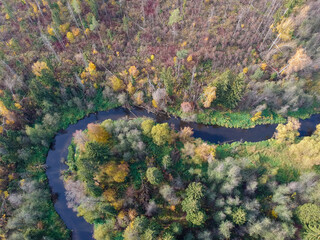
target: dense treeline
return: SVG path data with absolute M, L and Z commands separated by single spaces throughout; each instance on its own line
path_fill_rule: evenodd
M 44 161 L 55 132 L 91 112 L 107 109 L 121 105 L 127 106 L 136 105 L 155 111 L 163 111 L 180 116 L 187 120 L 234 127 L 251 127 L 259 123 L 284 122 L 284 116 L 303 116 L 319 110 L 319 20 L 319 1 L 291 0 L 228 1 L 208 0 L 183 1 L 149 0 L 136 1 L 100 0 L 40 0 L 1 0 L 0 5 L 0 113 L 2 117 L 0 129 L 0 200 L 0 236 L 16 239 L 40 239 L 44 236 L 55 239 L 68 239 L 68 235 L 53 209 L 50 195 L 44 193 L 38 208 L 28 207 L 34 196 L 26 196 L 31 193 L 23 188 L 20 181 L 25 180 L 47 193 Z M 122 149 L 129 148 L 123 158 L 131 158 L 130 148 L 139 151 L 139 147 L 123 142 Z M 24 200 L 16 204 L 9 199 L 12 194 L 18 194 Z M 312 165 L 317 152 L 311 151 L 308 162 Z M 295 149 L 306 149 L 307 143 L 297 145 Z M 312 138 L 313 144 L 319 141 Z
M 69 205 L 89 222 L 95 225 L 94 237 L 99 240 L 112 239 L 236 239 L 317 239 L 320 233 L 320 179 L 318 173 L 307 171 L 298 171 L 298 165 L 305 164 L 304 159 L 296 162 L 293 168 L 297 173 L 294 177 L 288 172 L 283 172 L 278 168 L 290 169 L 285 163 L 278 161 L 278 167 L 268 165 L 259 160 L 253 161 L 259 155 L 259 150 L 244 157 L 238 157 L 242 150 L 233 148 L 233 153 L 227 157 L 229 144 L 218 146 L 210 145 L 198 139 L 192 138 L 192 129 L 186 127 L 179 132 L 172 131 L 167 124 L 156 124 L 151 119 L 136 119 L 132 120 L 105 121 L 101 124 L 88 124 L 88 131 L 79 131 L 75 133 L 73 143 L 69 148 L 68 164 L 70 168 L 65 174 L 65 183 Z M 287 125 L 279 126 L 276 139 L 266 141 L 275 146 L 282 146 L 284 140 L 280 137 L 286 128 L 287 137 L 296 131 L 290 121 Z M 319 143 L 319 128 L 313 136 L 302 139 L 291 138 L 297 145 L 314 138 Z M 319 163 L 318 154 L 314 159 L 313 165 L 309 161 L 308 169 Z M 285 146 L 290 151 L 295 145 Z M 243 144 L 237 147 L 246 148 L 248 144 Z M 300 150 L 300 156 L 306 153 Z

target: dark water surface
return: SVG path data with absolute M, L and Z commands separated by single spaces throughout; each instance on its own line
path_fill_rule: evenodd
M 265 125 L 260 125 L 250 129 L 246 129 L 228 128 L 216 126 L 208 126 L 201 124 L 185 122 L 178 118 L 169 118 L 165 116 L 160 116 L 153 114 L 141 109 L 135 108 L 130 111 L 123 108 L 118 108 L 107 111 L 104 111 L 92 114 L 76 123 L 71 125 L 65 130 L 57 134 L 52 145 L 52 149 L 49 151 L 46 162 L 47 168 L 46 172 L 53 195 L 57 193 L 58 197 L 54 204 L 56 210 L 66 225 L 68 229 L 72 230 L 72 240 L 87 240 L 92 239 L 93 230 L 93 226 L 85 221 L 82 217 L 78 217 L 76 212 L 67 207 L 67 203 L 65 194 L 65 190 L 61 176 L 61 171 L 68 168 L 60 159 L 67 159 L 68 149 L 72 139 L 72 134 L 77 130 L 84 130 L 90 122 L 100 122 L 107 119 L 112 119 L 114 120 L 125 117 L 149 117 L 154 119 L 160 123 L 167 122 L 178 130 L 183 127 L 188 126 L 193 128 L 194 136 L 213 143 L 218 143 L 240 141 L 244 141 L 257 142 L 271 138 L 276 128 L 277 124 Z M 300 134 L 303 136 L 311 135 L 320 121 L 320 114 L 313 115 L 308 119 L 304 120 L 300 120 L 301 124 Z

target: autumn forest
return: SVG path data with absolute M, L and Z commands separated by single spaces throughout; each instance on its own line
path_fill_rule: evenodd
M 174 117 L 185 124 L 196 123 L 223 129 L 252 129 L 257 126 L 274 126 L 274 132 L 263 141 L 238 141 L 218 142 L 213 135 L 209 141 L 194 136 L 195 129 L 185 125 L 178 130 L 168 123 L 147 116 L 123 117 L 100 121 L 89 120 L 84 129 L 68 133 L 71 141 L 60 152 L 67 151 L 67 157 L 54 160 L 66 166 L 65 170 L 57 169 L 64 187 L 63 195 L 67 202 L 66 207 L 73 210 L 75 218 L 83 218 L 92 229 L 92 240 L 170 240 L 251 239 L 284 240 L 291 239 L 320 240 L 320 124 L 320 67 L 320 0 L 58 0 L 0 0 L 0 240 L 47 240 L 78 239 L 75 229 L 69 229 L 57 211 L 57 201 L 62 197 L 49 187 L 46 159 L 49 151 L 60 148 L 54 136 L 66 134 L 63 130 L 93 113 L 122 108 L 129 112 L 135 108 L 169 119 Z M 313 130 L 301 137 L 301 120 L 313 117 Z

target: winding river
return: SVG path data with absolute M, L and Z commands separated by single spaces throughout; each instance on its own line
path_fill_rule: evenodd
M 78 217 L 76 212 L 67 207 L 67 203 L 63 181 L 61 177 L 61 171 L 67 169 L 67 165 L 62 162 L 61 159 L 67 159 L 68 147 L 71 142 L 73 133 L 77 130 L 82 130 L 86 129 L 87 125 L 92 122 L 100 122 L 107 119 L 112 119 L 114 120 L 125 117 L 149 117 L 154 119 L 160 123 L 167 122 L 178 130 L 183 127 L 188 126 L 194 129 L 194 137 L 199 137 L 206 141 L 214 143 L 218 143 L 238 141 L 246 141 L 257 142 L 271 138 L 277 125 L 276 124 L 266 125 L 260 125 L 250 129 L 244 129 L 228 128 L 216 126 L 209 126 L 201 124 L 185 122 L 178 118 L 169 118 L 165 116 L 160 116 L 153 114 L 141 109 L 135 108 L 130 111 L 122 107 L 110 110 L 99 112 L 88 116 L 74 124 L 71 125 L 66 129 L 58 133 L 55 137 L 54 141 L 48 154 L 46 162 L 47 168 L 46 172 L 52 192 L 58 196 L 54 203 L 54 207 L 66 225 L 72 232 L 72 240 L 87 240 L 92 239 L 93 230 L 93 226 L 85 221 L 82 217 Z M 301 120 L 300 136 L 305 136 L 309 135 L 314 131 L 317 124 L 320 123 L 320 114 L 316 114 L 305 120 Z

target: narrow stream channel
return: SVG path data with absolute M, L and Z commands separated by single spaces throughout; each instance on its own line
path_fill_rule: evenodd
M 49 182 L 53 194 L 57 194 L 58 197 L 54 204 L 56 210 L 66 225 L 72 232 L 72 240 L 88 240 L 92 239 L 93 230 L 93 226 L 85 221 L 82 217 L 78 217 L 76 212 L 67 207 L 67 202 L 65 194 L 65 190 L 61 176 L 61 171 L 67 169 L 67 165 L 61 162 L 61 159 L 67 159 L 68 147 L 71 142 L 73 133 L 77 130 L 84 130 L 90 122 L 101 122 L 107 119 L 111 119 L 116 120 L 125 117 L 149 117 L 154 119 L 160 123 L 167 122 L 175 127 L 176 131 L 185 126 L 193 127 L 194 137 L 200 138 L 211 143 L 218 143 L 240 141 L 244 141 L 257 142 L 271 138 L 277 125 L 276 124 L 266 125 L 260 125 L 250 129 L 246 129 L 228 128 L 216 126 L 208 126 L 201 124 L 185 122 L 178 118 L 170 118 L 149 113 L 145 110 L 135 108 L 130 111 L 123 108 L 117 108 L 108 111 L 104 111 L 89 115 L 75 124 L 71 124 L 67 129 L 58 133 L 55 137 L 54 141 L 48 154 L 46 162 L 47 168 L 46 172 Z M 301 120 L 300 136 L 306 136 L 311 135 L 320 121 L 320 114 L 312 115 L 309 119 Z

